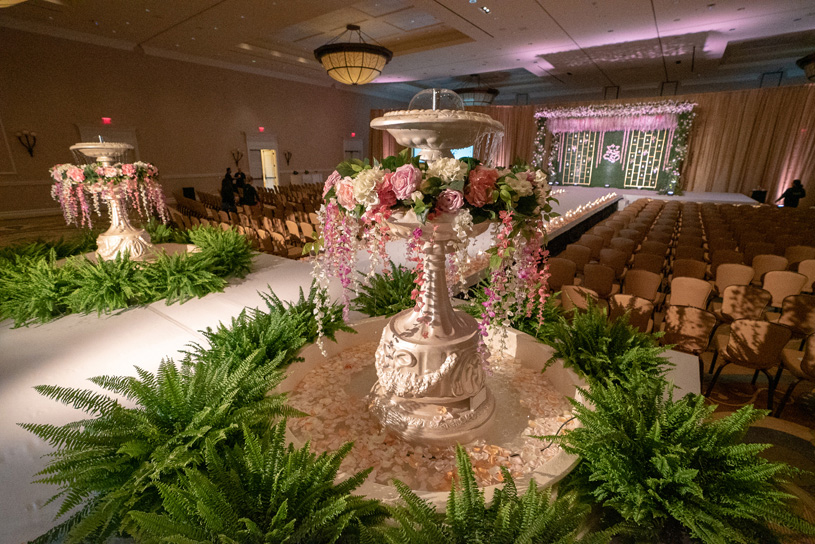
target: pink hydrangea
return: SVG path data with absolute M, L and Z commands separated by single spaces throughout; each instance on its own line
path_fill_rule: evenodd
M 479 165 L 474 169 L 470 171 L 469 178 L 469 182 L 465 190 L 464 196 L 469 203 L 476 207 L 482 207 L 487 204 L 492 203 L 493 198 L 492 194 L 498 178 L 498 174 L 497 170 L 483 167 Z
M 418 188 L 422 180 L 422 172 L 412 164 L 407 164 L 398 167 L 391 177 L 390 181 L 396 198 L 400 200 L 405 200 L 411 198 L 411 194 Z
M 393 173 L 386 173 L 384 176 L 382 181 L 377 188 L 377 192 L 379 200 L 379 204 L 380 208 L 390 208 L 397 204 L 397 198 L 394 192 L 391 180 Z
M 442 191 L 437 200 L 436 207 L 439 212 L 453 213 L 457 211 L 463 206 L 464 202 L 463 194 L 459 191 L 448 189 Z
M 122 174 L 126 176 L 131 176 L 135 175 L 136 171 L 136 167 L 132 164 L 124 164 L 121 166 L 122 172 Z
M 323 191 L 323 197 L 325 197 L 330 190 L 343 178 L 335 169 L 328 178 L 325 183 Z
M 335 187 L 338 203 L 346 209 L 350 210 L 354 208 L 356 204 L 353 188 L 353 180 L 349 177 L 344 177 L 336 183 Z
M 73 181 L 77 183 L 80 183 L 85 180 L 85 176 L 83 170 L 77 167 L 71 167 L 67 172 L 68 177 Z
M 116 168 L 111 166 L 108 166 L 104 167 L 103 172 L 104 177 L 108 178 L 112 178 L 116 177 L 118 172 Z

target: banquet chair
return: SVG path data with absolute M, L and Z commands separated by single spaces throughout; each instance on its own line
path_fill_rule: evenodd
M 737 242 L 733 239 L 728 237 L 713 237 L 708 240 L 708 246 L 711 252 L 722 250 L 736 250 L 738 246 Z
M 548 271 L 550 275 L 548 281 L 550 291 L 561 291 L 564 285 L 571 285 L 575 284 L 575 278 L 577 267 L 575 263 L 569 259 L 558 257 L 553 257 L 548 260 Z
M 730 323 L 739 319 L 760 319 L 764 311 L 771 299 L 771 294 L 760 288 L 749 285 L 731 285 L 723 290 L 721 305 L 718 309 L 714 309 L 714 312 L 720 322 L 725 323 Z
M 610 240 L 614 237 L 615 231 L 614 229 L 609 227 L 598 224 L 589 231 L 589 234 L 600 236 L 603 240 L 603 247 L 608 247 Z
M 636 248 L 637 244 L 633 239 L 621 237 L 615 237 L 610 240 L 609 248 L 618 250 L 626 254 L 629 259 Z
M 573 261 L 576 265 L 577 274 L 582 275 L 584 267 L 591 259 L 591 249 L 586 246 L 578 244 L 569 244 L 562 253 L 557 256 Z
M 591 290 L 581 286 L 569 285 L 564 285 L 561 291 L 561 307 L 565 313 L 571 313 L 576 310 L 585 311 L 588 309 L 590 304 L 597 307 L 607 310 L 607 303 L 599 297 L 597 293 Z
M 772 254 L 760 254 L 762 255 L 757 255 L 753 258 L 752 267 L 755 271 L 752 283 L 756 285 L 761 285 L 764 276 L 767 272 L 774 271 L 779 271 L 786 270 L 788 265 L 788 260 L 784 257 Z
M 309 212 L 308 215 L 308 222 L 312 224 L 312 225 L 316 225 L 320 224 L 320 221 L 318 215 L 314 212 Z
M 700 261 L 709 262 L 706 255 L 704 248 L 697 246 L 690 246 L 679 245 L 675 248 L 674 257 L 676 259 L 691 259 Z
M 650 333 L 653 329 L 653 319 L 654 305 L 648 300 L 633 295 L 615 294 L 609 300 L 609 320 L 614 321 L 628 313 L 628 323 L 643 333 Z
M 670 293 L 666 298 L 665 305 L 676 306 L 686 306 L 698 308 L 703 310 L 707 308 L 709 298 L 712 291 L 712 287 L 709 282 L 701 279 L 682 277 L 676 277 L 671 281 L 670 288 Z
M 229 219 L 229 223 L 230 221 L 233 225 L 237 225 L 241 224 L 240 218 L 237 213 L 238 212 L 230 211 L 228 213 Z
M 705 245 L 704 239 L 700 236 L 695 236 L 687 235 L 683 233 L 680 234 L 676 241 L 676 247 L 681 247 L 688 246 L 700 248 L 703 248 Z
M 813 292 L 813 282 L 815 282 L 815 259 L 808 259 L 800 262 L 798 265 L 798 273 L 805 275 L 807 277 L 807 281 L 802 289 L 802 292 L 810 293 Z
M 258 241 L 260 246 L 261 251 L 272 254 L 277 254 L 277 250 L 270 234 L 267 230 L 263 229 L 258 229 L 256 232 L 258 237 Z
M 666 243 L 646 239 L 646 240 L 642 242 L 638 253 L 644 253 L 653 254 L 659 256 L 663 258 L 663 261 L 667 257 L 669 248 L 668 244 Z
M 637 230 L 627 227 L 624 229 L 620 230 L 617 237 L 632 239 L 635 243 L 635 248 L 644 240 L 645 234 Z
M 783 234 L 776 237 L 774 241 L 776 248 L 776 253 L 780 255 L 786 255 L 786 250 L 792 246 L 803 245 L 803 238 L 797 234 Z
M 617 234 L 621 229 L 625 228 L 626 223 L 624 221 L 615 219 L 609 219 L 602 223 L 606 227 L 613 229 L 614 235 L 612 238 L 617 236 Z
M 712 279 L 716 279 L 717 270 L 720 265 L 725 264 L 743 264 L 743 254 L 735 250 L 723 249 L 711 250 L 710 259 L 711 264 L 709 274 Z
M 780 314 L 774 322 L 788 327 L 792 332 L 792 338 L 796 339 L 801 338 L 802 340 L 815 332 L 815 296 L 802 294 L 788 296 L 783 300 Z
M 303 240 L 308 243 L 314 242 L 317 237 L 314 228 L 310 223 L 306 222 L 299 222 L 298 226 L 302 235 Z
M 647 234 L 644 242 L 656 242 L 664 244 L 669 245 L 673 238 L 673 233 L 666 230 L 652 228 Z
M 269 232 L 270 235 L 273 241 L 279 245 L 281 251 L 280 255 L 292 259 L 299 259 L 302 255 L 302 248 L 296 246 L 289 243 L 282 233 L 276 232 Z
M 223 210 L 219 210 L 218 214 L 220 222 L 225 223 L 230 223 L 230 218 L 229 213 Z
M 581 236 L 577 243 L 590 248 L 590 260 L 595 261 L 599 260 L 600 252 L 604 245 L 604 239 L 600 236 L 586 233 Z
M 755 256 L 760 255 L 774 254 L 775 248 L 775 244 L 768 242 L 750 242 L 745 244 L 743 249 L 744 259 L 744 264 L 751 266 Z M 750 236 L 755 236 L 751 228 Z
M 768 409 L 772 411 L 774 392 L 781 375 L 781 354 L 791 335 L 791 331 L 784 326 L 760 320 L 746 319 L 738 319 L 731 324 L 729 337 L 716 337 L 716 350 L 710 367 L 714 369 L 718 358 L 722 358 L 723 362 L 716 370 L 705 394 L 709 396 L 723 369 L 730 364 L 734 364 L 747 367 L 755 370 L 752 383 L 754 386 L 759 373 L 764 373 L 768 380 L 769 385 L 768 396 Z M 780 366 L 774 378 L 769 372 L 771 368 Z
M 632 270 L 646 270 L 661 275 L 665 264 L 665 258 L 656 254 L 648 253 L 638 253 L 634 255 L 631 267 Z
M 762 283 L 762 287 L 772 295 L 771 306 L 778 308 L 782 306 L 783 301 L 787 296 L 800 294 L 803 287 L 807 281 L 807 277 L 800 273 L 789 271 L 770 271 L 765 274 Z
M 787 258 L 790 267 L 796 265 L 802 261 L 807 260 L 815 259 L 815 247 L 812 247 L 804 245 L 794 245 L 786 248 L 785 253 L 785 257 Z
M 221 222 L 219 225 L 221 229 L 222 230 L 226 232 L 227 231 L 232 230 L 232 225 L 226 222 Z
M 580 285 L 595 292 L 602 299 L 608 299 L 608 297 L 619 292 L 619 286 L 615 282 L 615 272 L 611 267 L 597 263 L 587 263 L 584 268 L 584 276 Z
M 779 418 L 793 391 L 801 381 L 806 381 L 815 382 L 815 334 L 810 334 L 804 341 L 804 351 L 785 349 L 781 353 L 782 368 L 792 374 L 794 379 L 784 394 L 774 415 Z
M 690 259 L 678 259 L 673 262 L 672 273 L 672 278 L 683 277 L 689 277 L 699 279 L 704 279 L 706 268 L 706 263 L 702 261 Z
M 708 311 L 694 307 L 672 305 L 667 308 L 664 316 L 661 329 L 664 334 L 659 340 L 662 346 L 673 345 L 672 349 L 697 356 L 699 369 L 700 387 L 703 382 L 704 364 L 700 356 L 708 350 L 717 321 L 716 315 Z
M 287 220 L 285 222 L 289 240 L 295 245 L 301 246 L 305 243 L 299 230 L 298 224 L 295 221 Z
M 750 284 L 755 273 L 754 269 L 746 265 L 734 263 L 726 263 L 719 266 L 716 278 L 712 283 L 715 295 L 720 296 L 729 285 L 746 285 Z
M 661 275 L 646 270 L 636 269 L 630 269 L 626 274 L 623 285 L 622 294 L 634 295 L 647 300 L 658 306 L 661 301 L 660 293 L 658 292 L 661 282 Z
M 626 267 L 629 257 L 629 255 L 622 251 L 610 248 L 601 249 L 599 263 L 608 266 L 614 270 L 616 280 L 620 280 L 625 273 Z

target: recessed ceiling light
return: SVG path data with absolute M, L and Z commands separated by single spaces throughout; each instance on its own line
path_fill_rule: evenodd
M 255 63 L 256 63 L 256 59 L 255 61 L 254 59 L 250 62 Z
M 195 37 L 191 37 L 191 41 L 192 39 L 193 41 L 197 39 Z
M 176 43 L 175 46 L 176 47 L 180 47 L 180 44 Z
M 240 16 L 241 19 L 245 19 L 245 16 L 243 15 Z
M 672 21 L 677 22 L 681 21 L 681 18 L 677 18 Z
M 218 30 L 218 27 L 213 27 L 214 30 Z
M 489 14 L 492 11 L 487 7 L 485 6 L 480 9 L 485 13 Z
M 477 3 L 477 0 L 469 0 L 470 5 L 471 4 L 473 4 Z
M 114 29 L 113 31 L 112 29 L 112 33 L 114 33 L 114 34 L 118 32 Z
M 127 21 L 126 20 L 125 25 L 130 25 L 130 23 L 131 22 Z
M 150 12 L 150 9 L 149 8 L 145 8 L 145 12 Z
M 49 16 L 48 18 L 49 20 L 53 20 L 53 16 Z

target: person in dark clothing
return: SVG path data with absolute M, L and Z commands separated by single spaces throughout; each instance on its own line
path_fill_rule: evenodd
M 799 201 L 806 196 L 806 192 L 803 187 L 800 179 L 793 180 L 793 185 L 786 190 L 776 201 L 777 202 L 782 199 L 784 200 L 783 205 L 785 207 L 790 207 L 794 208 L 798 206 Z
M 235 203 L 235 191 L 233 179 L 231 173 L 231 169 L 227 168 L 226 174 L 222 181 L 221 188 L 221 210 L 228 212 L 232 211 L 237 213 L 237 209 Z
M 242 172 L 241 168 L 239 167 L 234 175 L 235 185 L 238 190 L 242 189 L 245 183 L 246 179 L 246 174 Z
M 257 199 L 258 195 L 257 190 L 253 187 L 252 182 L 252 177 L 250 176 L 245 182 L 241 203 L 242 205 L 255 206 L 257 203 Z

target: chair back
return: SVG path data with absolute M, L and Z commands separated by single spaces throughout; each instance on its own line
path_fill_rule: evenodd
M 815 247 L 813 247 L 802 245 L 794 245 L 786 248 L 785 255 L 790 265 L 798 263 L 805 260 L 815 259 Z
M 802 274 L 790 271 L 770 271 L 765 274 L 762 283 L 762 287 L 772 295 L 771 305 L 775 307 L 781 307 L 784 299 L 788 296 L 793 295 L 800 294 L 803 287 L 807 281 L 807 277 Z
M 790 328 L 799 337 L 815 333 L 815 296 L 802 294 L 788 296 L 784 298 L 781 308 L 781 314 L 777 322 Z
M 722 304 L 720 312 L 729 321 L 747 318 L 752 319 L 759 319 L 772 298 L 771 294 L 763 289 L 748 285 L 730 285 L 722 292 Z
M 653 319 L 654 305 L 648 300 L 633 295 L 617 294 L 612 296 L 609 302 L 609 320 L 613 321 L 628 313 L 628 323 L 643 333 L 650 333 L 653 327 Z
M 675 277 L 671 282 L 671 306 L 686 306 L 704 309 L 707 307 L 708 300 L 712 290 L 710 283 L 701 279 L 682 277 Z
M 678 259 L 673 262 L 673 268 L 672 272 L 674 278 L 683 277 L 687 277 L 699 279 L 704 279 L 706 268 L 706 262 L 690 259 Z
M 696 307 L 678 306 L 671 305 L 666 311 L 663 321 L 664 327 L 664 334 L 660 339 L 660 345 L 673 345 L 676 350 L 697 355 L 706 350 L 710 342 L 712 332 L 717 323 L 717 317 L 712 313 Z
M 683 247 L 688 246 L 700 248 L 704 247 L 704 239 L 700 236 L 695 236 L 687 235 L 683 233 L 677 238 L 676 245 L 678 247 Z
M 661 257 L 664 259 L 667 255 L 669 247 L 667 243 L 665 243 L 649 239 L 647 239 L 641 243 L 640 253 L 648 253 L 656 255 Z
M 750 319 L 737 319 L 731 325 L 727 347 L 720 353 L 726 360 L 756 369 L 766 369 L 776 366 L 779 362 L 781 353 L 791 336 L 791 331 L 784 326 L 760 320 Z
M 690 259 L 707 262 L 705 249 L 701 246 L 679 245 L 676 248 L 674 256 L 675 259 Z
M 601 306 L 600 299 L 596 292 L 581 286 L 567 285 L 563 285 L 561 292 L 561 306 L 565 312 L 573 312 L 575 309 L 584 311 L 588 309 L 589 301 L 596 306 Z
M 568 259 L 575 263 L 576 267 L 578 273 L 582 274 L 584 267 L 591 259 L 591 249 L 586 246 L 578 244 L 569 244 L 559 256 L 560 257 Z
M 614 270 L 606 265 L 595 263 L 587 263 L 584 268 L 584 277 L 581 285 L 595 292 L 601 299 L 606 299 L 611 295 L 614 286 L 615 274 Z
M 752 267 L 755 272 L 753 280 L 754 283 L 760 283 L 767 272 L 778 270 L 786 270 L 788 265 L 788 260 L 784 257 L 772 254 L 762 254 L 754 256 L 752 263 Z
M 627 272 L 624 282 L 622 293 L 637 296 L 645 299 L 653 303 L 656 299 L 658 290 L 661 283 L 661 275 L 646 270 L 636 269 L 632 269 Z
M 660 275 L 665 264 L 665 257 L 651 253 L 646 253 L 642 252 L 634 255 L 631 267 L 631 269 L 646 270 Z
M 736 250 L 738 245 L 736 241 L 728 236 L 723 238 L 711 238 L 708 242 L 708 246 L 711 252 L 715 251 L 724 250 Z
M 711 250 L 711 274 L 714 279 L 716 278 L 718 267 L 723 264 L 743 264 L 743 254 L 737 251 L 728 249 L 720 249 L 718 250 Z
M 615 231 L 614 229 L 607 226 L 597 225 L 590 230 L 590 234 L 594 235 L 599 236 L 603 239 L 603 246 L 606 247 L 609 245 L 611 239 L 614 237 Z
M 635 242 L 635 246 L 639 244 L 643 240 L 645 235 L 641 232 L 637 230 L 628 227 L 620 230 L 618 234 L 618 237 L 631 239 Z
M 801 370 L 808 381 L 815 381 L 815 334 L 810 334 L 806 339 L 804 343 L 804 354 L 801 363 Z
M 558 257 L 548 258 L 548 270 L 549 274 L 548 283 L 551 291 L 561 291 L 564 285 L 572 285 L 574 284 L 577 267 L 575 263 L 568 259 Z
M 800 262 L 798 265 L 798 273 L 805 275 L 807 277 L 807 281 L 801 291 L 810 293 L 813 292 L 813 282 L 815 282 L 815 259 L 808 259 Z
M 601 249 L 599 262 L 613 269 L 615 274 L 615 279 L 620 279 L 625 270 L 629 255 L 622 251 L 610 248 Z
M 583 245 L 590 248 L 591 260 L 598 260 L 600 252 L 604 245 L 604 239 L 600 236 L 586 233 L 582 235 L 578 241 L 578 244 Z
M 715 281 L 716 290 L 720 295 L 728 286 L 735 285 L 749 285 L 754 277 L 755 272 L 753 268 L 746 265 L 733 263 L 726 263 L 719 266 Z
M 624 253 L 628 256 L 632 255 L 636 247 L 637 242 L 630 238 L 620 237 L 615 237 L 611 239 L 609 246 L 611 249 L 615 249 L 620 251 Z
M 773 254 L 775 250 L 775 244 L 768 242 L 750 242 L 745 244 L 743 249 L 745 264 L 752 265 L 755 256 L 760 255 Z

